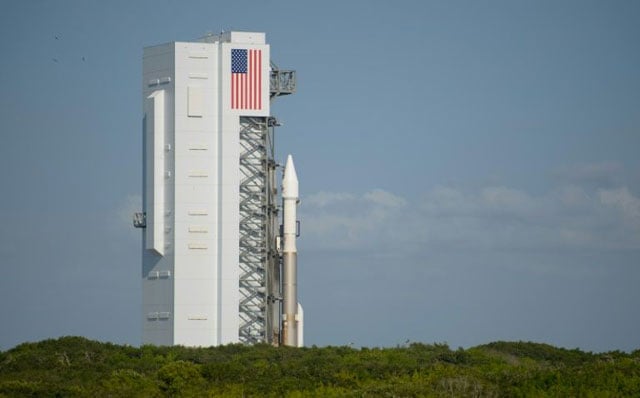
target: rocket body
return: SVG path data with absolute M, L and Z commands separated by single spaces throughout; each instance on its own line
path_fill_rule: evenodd
M 282 252 L 283 264 L 283 344 L 289 346 L 298 346 L 298 322 L 297 275 L 297 249 L 296 245 L 297 231 L 297 207 L 299 200 L 299 193 L 297 176 L 291 155 L 289 155 L 285 166 L 282 184 L 283 212 L 283 234 L 282 238 L 283 244 Z

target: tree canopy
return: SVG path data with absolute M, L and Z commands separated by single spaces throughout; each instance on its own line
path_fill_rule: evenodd
M 246 396 L 300 397 L 423 396 L 506 396 L 640 396 L 640 349 L 630 353 L 619 352 L 595 353 L 558 348 L 545 344 L 526 342 L 496 342 L 472 348 L 451 350 L 447 344 L 431 344 L 413 343 L 406 346 L 391 348 L 310 347 L 302 348 L 233 345 L 205 348 L 143 346 L 139 348 L 98 342 L 79 337 L 64 337 L 33 343 L 26 343 L 0 353 L 0 397 L 49 396 L 82 397 L 133 396 L 147 397 Z

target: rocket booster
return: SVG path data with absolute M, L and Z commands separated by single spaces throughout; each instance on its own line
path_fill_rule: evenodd
M 282 250 L 283 264 L 283 338 L 282 343 L 287 346 L 299 346 L 298 331 L 298 323 L 297 274 L 297 250 L 296 246 L 297 230 L 297 205 L 299 201 L 299 195 L 298 180 L 293 162 L 292 155 L 288 155 L 284 171 L 282 183 L 283 215 L 283 234 L 282 238 L 283 244 Z

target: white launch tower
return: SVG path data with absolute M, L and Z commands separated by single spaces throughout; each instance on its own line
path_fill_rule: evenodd
M 279 70 L 270 60 L 270 49 L 264 33 L 242 32 L 227 32 L 219 35 L 210 35 L 196 42 L 175 42 L 145 48 L 143 60 L 143 212 L 134 215 L 134 226 L 143 228 L 142 268 L 143 344 L 199 346 L 211 346 L 236 342 L 299 345 L 302 340 L 298 330 L 298 341 L 293 344 L 282 341 L 283 324 L 295 317 L 283 315 L 282 254 L 280 248 L 276 172 L 278 166 L 274 159 L 273 128 L 278 124 L 270 114 L 270 102 L 274 97 L 294 93 L 296 72 Z M 301 323 L 302 312 L 294 320 Z

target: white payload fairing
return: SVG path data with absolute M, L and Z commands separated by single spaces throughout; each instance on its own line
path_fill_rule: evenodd
M 302 329 L 302 307 L 298 304 L 297 291 L 297 253 L 296 240 L 298 235 L 297 206 L 299 202 L 299 184 L 292 157 L 288 155 L 284 171 L 282 183 L 283 217 L 283 231 L 282 235 L 283 245 L 282 249 L 283 279 L 283 324 L 282 329 L 283 335 L 282 344 L 289 346 L 303 346 L 300 336 Z

